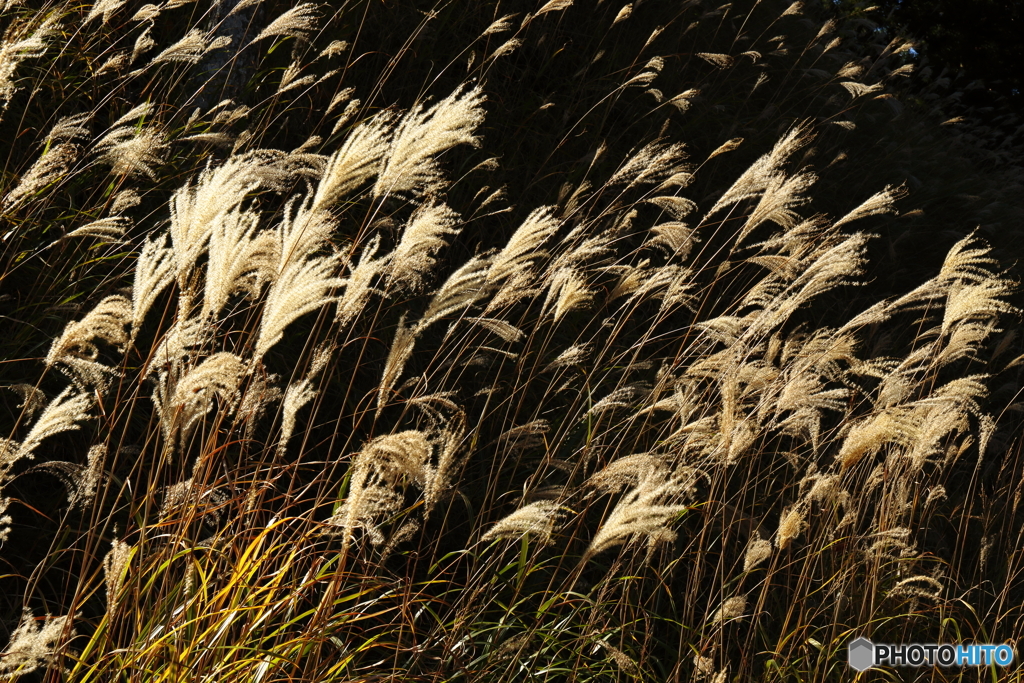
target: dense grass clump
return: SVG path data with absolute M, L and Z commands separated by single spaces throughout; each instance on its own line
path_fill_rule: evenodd
M 397 3 L 101 0 L 97 2 L 2 3 L 0 196 L 3 434 L 0 440 L 0 679 L 99 681 L 521 681 L 846 680 L 845 644 L 859 634 L 884 642 L 1004 642 L 1021 636 L 1021 352 L 1016 264 L 1021 208 L 1019 150 L 1012 139 L 980 147 L 973 123 L 944 117 L 956 100 L 900 84 L 913 69 L 906 40 L 886 40 L 863 18 L 836 19 L 802 2 L 598 1 Z

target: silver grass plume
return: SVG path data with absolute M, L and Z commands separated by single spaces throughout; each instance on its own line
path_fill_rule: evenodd
M 208 241 L 218 215 L 229 212 L 240 204 L 248 193 L 262 186 L 274 186 L 278 181 L 279 172 L 273 167 L 281 161 L 275 154 L 259 150 L 247 154 L 235 155 L 215 169 L 206 168 L 194 183 L 190 181 L 174 192 L 170 205 L 171 222 L 170 229 L 178 284 L 184 288 L 195 262 L 208 247 Z
M 490 258 L 486 256 L 475 256 L 449 276 L 445 283 L 438 289 L 420 320 L 415 327 L 417 334 L 438 320 L 457 311 L 473 304 L 486 294 L 485 286 L 490 265 Z
M 321 211 L 327 209 L 341 199 L 349 195 L 376 175 L 380 170 L 384 156 L 387 152 L 393 126 L 393 116 L 389 113 L 384 113 L 360 124 L 349 134 L 341 148 L 331 156 L 313 198 L 312 205 L 313 211 Z
M 813 136 L 807 126 L 800 125 L 793 128 L 774 146 L 771 152 L 761 157 L 750 166 L 719 199 L 706 215 L 705 220 L 720 209 L 748 198 L 759 195 L 765 190 L 770 179 L 776 175 L 779 168 L 795 153 L 811 142 Z
M 110 213 L 116 215 L 141 204 L 141 198 L 135 190 L 128 189 L 117 193 L 113 196 L 110 208 Z
M 716 624 L 741 617 L 747 609 L 747 600 L 745 596 L 735 596 L 725 600 L 716 612 L 711 619 L 711 623 Z
M 780 549 L 784 549 L 795 539 L 801 535 L 806 526 L 805 517 L 807 512 L 803 503 L 799 503 L 786 508 L 783 512 L 781 516 L 776 536 L 776 547 Z
M 17 186 L 8 193 L 3 199 L 2 208 L 7 211 L 15 208 L 28 198 L 68 173 L 72 165 L 77 159 L 82 149 L 78 145 L 66 142 L 56 144 L 34 163 L 22 177 Z
M 121 242 L 128 228 L 131 224 L 131 220 L 120 216 L 111 216 L 88 223 L 65 234 L 62 239 L 92 237 L 115 243 Z
M 152 27 L 150 24 L 136 39 L 129 62 L 135 62 L 137 58 L 144 54 L 157 45 L 151 36 L 151 31 Z
M 755 568 L 770 557 L 773 551 L 771 542 L 761 537 L 759 533 L 755 532 L 755 534 L 750 541 L 744 555 L 744 564 L 743 571 L 747 572 Z
M 290 262 L 301 261 L 313 256 L 329 238 L 334 228 L 334 223 L 326 212 L 313 210 L 306 202 L 296 206 L 293 199 L 285 208 L 285 214 L 276 231 L 278 261 L 275 265 L 275 270 L 279 272 L 284 270 Z
M 191 64 L 196 64 L 209 52 L 227 47 L 231 42 L 231 38 L 227 36 L 220 36 L 211 41 L 209 35 L 198 29 L 193 28 L 181 39 L 154 57 L 151 63 L 156 64 L 164 62 L 175 62 Z
M 327 520 L 328 525 L 340 527 L 343 531 L 343 547 L 347 548 L 355 538 L 354 531 L 362 528 L 376 544 L 384 539 L 376 529 L 373 520 L 381 515 L 394 512 L 401 503 L 401 498 L 394 489 L 405 478 L 422 489 L 426 488 L 436 473 L 430 463 L 431 446 L 425 435 L 420 431 L 410 430 L 394 434 L 382 436 L 368 442 L 353 461 L 348 496 L 337 513 Z
M 459 144 L 479 145 L 479 138 L 474 135 L 476 128 L 485 120 L 482 105 L 486 98 L 479 86 L 469 89 L 461 87 L 446 98 L 428 108 L 419 103 L 403 116 L 395 131 L 385 164 L 374 187 L 374 195 L 378 197 L 394 193 L 409 192 L 420 195 L 440 184 L 441 178 L 436 155 Z
M 571 311 L 587 306 L 593 298 L 593 292 L 587 289 L 585 281 L 578 272 L 570 268 L 560 268 L 552 278 L 547 297 L 544 303 L 543 310 L 552 312 L 556 322 L 560 320 Z
M 955 284 L 949 293 L 943 317 L 941 330 L 944 335 L 956 325 L 967 321 L 988 320 L 998 319 L 1001 314 L 1014 314 L 1018 312 L 1017 308 L 1005 300 L 1015 289 L 1012 281 L 996 277 L 991 277 L 974 284 Z
M 288 36 L 300 40 L 308 42 L 310 32 L 315 29 L 316 21 L 319 17 L 317 4 L 306 2 L 298 5 L 286 11 L 265 28 L 253 39 L 252 44 L 267 37 L 278 36 Z
M 204 300 L 204 313 L 215 316 L 219 314 L 233 293 L 242 292 L 251 297 L 256 297 L 262 283 L 273 279 L 279 259 L 276 235 L 269 231 L 258 231 L 259 216 L 253 212 L 236 209 L 220 214 L 214 222 L 209 239 L 209 257 L 207 267 Z
M 0 544 L 5 543 L 9 536 L 13 519 L 10 515 L 6 514 L 11 502 L 11 498 L 6 498 L 0 497 Z M 3 439 L 0 439 L 0 461 L 4 456 L 4 450 L 6 447 Z
M 47 404 L 47 398 L 45 393 L 38 388 L 32 385 L 23 383 L 4 386 L 22 397 L 22 403 L 16 407 L 22 409 L 24 416 L 30 418 L 36 413 L 44 408 Z
M 164 365 L 177 369 L 182 359 L 195 354 L 211 337 L 211 327 L 206 319 L 199 316 L 193 316 L 186 318 L 179 317 L 165 333 L 150 355 L 145 373 L 146 377 L 156 372 Z
M 111 166 L 111 172 L 117 175 L 143 174 L 154 180 L 157 176 L 153 168 L 163 163 L 161 152 L 168 147 L 162 132 L 151 127 L 138 131 L 133 125 L 116 128 L 99 141 L 93 150 L 100 155 L 99 162 Z
M 559 229 L 560 221 L 555 217 L 553 207 L 541 207 L 532 211 L 511 237 L 505 246 L 491 261 L 491 266 L 487 276 L 488 283 L 494 285 L 510 278 L 519 273 L 532 267 L 536 260 L 547 256 L 539 247 Z
M 652 453 L 638 453 L 619 458 L 593 475 L 586 481 L 585 486 L 601 493 L 617 493 L 628 487 L 637 487 L 640 482 L 653 477 L 664 476 L 669 472 L 668 465 L 663 457 Z
M 74 431 L 81 428 L 80 422 L 89 418 L 88 409 L 92 404 L 92 396 L 84 393 L 72 394 L 73 388 L 69 386 L 48 404 L 21 443 L 7 442 L 6 446 L 0 443 L 0 482 L 5 481 L 12 466 L 21 459 L 33 459 L 33 452 L 47 437 L 69 431 Z
M 687 490 L 685 483 L 672 474 L 662 471 L 656 471 L 640 480 L 636 486 L 621 497 L 616 506 L 592 540 L 585 555 L 589 558 L 605 550 L 633 541 L 645 540 L 650 550 L 665 542 L 675 540 L 675 533 L 667 526 L 674 518 L 687 509 L 687 505 L 671 503 Z
M 230 409 L 237 403 L 239 385 L 246 366 L 239 357 L 229 352 L 220 352 L 207 358 L 200 364 L 189 371 L 176 385 L 169 406 L 165 403 L 159 392 L 154 395 L 154 401 L 161 418 L 168 440 L 176 427 L 180 428 L 183 434 L 189 434 L 194 426 L 204 417 L 213 405 L 214 399 L 218 399 Z
M 882 214 L 895 213 L 895 202 L 907 194 L 905 186 L 888 186 L 881 192 L 877 193 L 834 223 L 832 228 L 836 228 L 843 224 L 869 216 Z
M 96 18 L 102 15 L 102 24 L 106 24 L 109 20 L 110 16 L 125 4 L 126 0 L 97 0 L 83 22 L 83 25 L 87 24 Z
M 113 295 L 104 299 L 80 321 L 68 323 L 61 336 L 53 342 L 45 359 L 47 367 L 74 358 L 96 361 L 99 355 L 99 349 L 93 341 L 99 339 L 121 350 L 127 342 L 129 337 L 125 329 L 132 321 L 132 305 L 128 299 L 119 295 Z
M 23 614 L 19 626 L 10 634 L 8 647 L 0 656 L 0 675 L 15 680 L 40 668 L 49 668 L 55 661 L 55 656 L 64 638 L 71 615 L 59 617 L 46 617 L 41 623 L 35 619 L 30 611 L 26 610 Z M 69 636 L 74 636 L 74 630 L 70 630 Z
M 112 541 L 111 549 L 103 560 L 104 575 L 106 588 L 107 610 L 108 619 L 112 617 L 120 602 L 119 594 L 122 586 L 125 573 L 132 555 L 133 546 L 117 538 Z
M 866 244 L 869 237 L 863 234 L 856 234 L 827 248 L 823 248 L 821 252 L 798 278 L 794 280 L 756 319 L 742 336 L 746 341 L 766 334 L 789 318 L 797 309 L 814 298 L 839 286 L 858 283 L 852 277 L 863 274 L 863 266 L 866 261 Z
M 892 407 L 883 410 L 854 424 L 848 431 L 836 459 L 844 470 L 854 466 L 866 456 L 887 443 L 896 443 L 905 447 L 913 447 L 919 436 L 919 420 L 908 408 Z
M 747 236 L 765 221 L 772 221 L 784 229 L 791 229 L 800 222 L 800 216 L 794 211 L 795 207 L 806 205 L 810 200 L 805 193 L 818 178 L 813 173 L 799 173 L 788 178 L 779 172 L 771 175 L 767 180 L 758 203 L 747 219 L 733 245 L 738 246 Z
M 161 8 L 154 4 L 150 3 L 142 6 L 132 17 L 131 20 L 133 22 L 152 21 L 158 17 L 161 11 Z
M 622 165 L 608 181 L 607 185 L 627 184 L 627 190 L 641 184 L 661 183 L 672 176 L 684 171 L 686 167 L 680 162 L 686 158 L 685 145 L 678 143 L 665 143 L 661 140 L 655 140 L 642 148 Z
M 526 336 L 525 332 L 519 328 L 507 322 L 495 318 L 479 317 L 467 317 L 466 321 L 477 325 L 495 334 L 507 342 L 512 343 L 520 341 Z
M 435 200 L 421 205 L 411 216 L 398 245 L 393 252 L 388 271 L 390 283 L 397 287 L 415 292 L 423 289 L 426 275 L 432 271 L 436 265 L 435 254 L 448 244 L 446 236 L 459 234 L 460 230 L 453 227 L 460 217 L 445 204 Z
M 405 324 L 405 313 L 399 321 L 395 336 L 383 371 L 377 397 L 377 414 L 378 418 L 381 412 L 388 401 L 392 390 L 397 382 L 414 348 L 417 332 L 414 326 Z
M 284 455 L 288 441 L 293 434 L 298 411 L 315 398 L 319 392 L 313 388 L 313 382 L 326 366 L 329 361 L 333 346 L 322 346 L 315 351 L 309 372 L 304 378 L 289 385 L 285 392 L 282 404 L 282 426 L 278 446 L 278 456 Z
M 17 24 L 10 26 L 0 41 L 0 116 L 4 113 L 10 99 L 16 91 L 13 78 L 15 72 L 22 61 L 43 56 L 48 46 L 48 42 L 57 32 L 57 18 L 54 16 L 45 20 L 28 37 L 21 37 L 16 34 Z
M 331 293 L 346 282 L 335 276 L 336 260 L 333 256 L 321 256 L 302 261 L 290 261 L 271 286 L 266 297 L 255 353 L 260 357 L 282 338 L 285 329 L 301 316 L 319 309 L 338 299 Z
M 374 258 L 379 248 L 380 240 L 379 236 L 375 236 L 361 252 L 359 262 L 353 269 L 349 263 L 350 275 L 341 282 L 345 285 L 344 294 L 340 297 L 336 314 L 336 320 L 343 325 L 347 325 L 361 313 L 371 293 L 383 295 L 381 290 L 372 287 L 374 280 L 383 272 L 390 260 L 390 254 L 377 259 Z
M 89 129 L 86 125 L 93 116 L 92 112 L 85 112 L 87 113 L 63 117 L 55 124 L 48 134 L 44 142 L 48 144 L 60 141 L 71 141 L 84 138 L 89 138 L 91 134 Z
M 530 537 L 544 544 L 549 544 L 553 542 L 553 535 L 556 525 L 565 514 L 561 505 L 554 501 L 545 500 L 532 503 L 517 510 L 497 522 L 480 539 L 485 542 L 498 539 L 517 540 L 524 537 Z
M 149 310 L 159 295 L 173 281 L 174 271 L 174 251 L 167 246 L 168 234 L 163 232 L 158 238 L 146 240 L 136 262 L 132 301 L 132 339 L 136 336 Z

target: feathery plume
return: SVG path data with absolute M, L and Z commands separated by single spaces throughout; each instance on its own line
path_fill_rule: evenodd
M 341 282 L 346 285 L 344 294 L 339 300 L 336 316 L 336 320 L 343 325 L 347 325 L 359 315 L 371 293 L 384 294 L 379 290 L 371 287 L 373 281 L 384 269 L 390 261 L 390 255 L 383 256 L 379 260 L 374 258 L 379 247 L 380 239 L 377 235 L 362 251 L 359 262 L 354 269 L 349 264 L 350 270 L 349 277 Z
M 173 280 L 174 251 L 167 246 L 168 234 L 164 233 L 155 239 L 147 239 L 136 262 L 132 302 L 132 339 L 136 335 L 147 313 L 164 288 Z
M 56 33 L 58 20 L 55 15 L 43 21 L 28 37 L 19 39 L 15 34 L 17 24 L 10 26 L 0 42 L 0 115 L 4 112 L 11 97 L 17 92 L 12 78 L 20 63 L 24 60 L 43 56 L 48 46 L 48 42 Z
M 51 666 L 54 662 L 56 653 L 64 636 L 70 616 L 54 617 L 47 616 L 40 624 L 27 609 L 23 614 L 20 624 L 10 635 L 8 648 L 0 655 L 0 675 L 13 677 L 9 680 L 15 680 L 38 669 Z
M 158 17 L 161 11 L 160 7 L 151 3 L 142 6 L 131 18 L 132 22 L 152 21 Z
M 150 34 L 153 26 L 148 26 L 143 33 L 138 36 L 134 44 L 130 61 L 133 63 L 141 56 L 157 45 Z
M 446 236 L 459 234 L 460 230 L 453 227 L 458 221 L 458 215 L 446 205 L 435 200 L 422 205 L 413 213 L 398 245 L 392 254 L 389 270 L 390 281 L 398 287 L 418 292 L 423 289 L 425 277 L 436 265 L 435 254 L 448 244 Z
M 66 233 L 62 239 L 77 237 L 93 237 L 114 242 L 121 242 L 126 230 L 131 224 L 130 219 L 117 216 L 113 216 L 92 222 Z
M 133 190 L 124 190 L 114 195 L 110 208 L 110 213 L 116 215 L 121 213 L 128 209 L 138 206 L 141 202 L 141 197 Z
M 276 271 L 282 271 L 292 262 L 301 261 L 313 256 L 329 238 L 334 227 L 334 223 L 326 212 L 313 210 L 305 201 L 295 209 L 295 199 L 286 204 L 284 216 L 276 231 L 278 261 Z
M 813 184 L 818 177 L 811 173 L 800 173 L 788 178 L 781 174 L 774 174 L 767 180 L 758 203 L 743 226 L 733 245 L 738 246 L 749 234 L 765 221 L 771 221 L 787 230 L 796 226 L 800 221 L 800 216 L 792 209 L 807 204 L 811 200 L 804 194 Z
M 308 377 L 291 384 L 286 389 L 282 405 L 282 424 L 277 451 L 279 457 L 283 456 L 288 442 L 294 431 L 298 411 L 315 398 L 319 392 L 313 388 L 312 380 Z
M 495 334 L 500 337 L 505 341 L 511 343 L 521 341 L 525 334 L 521 329 L 505 321 L 493 318 L 479 317 L 467 317 L 466 321 L 480 326 Z
M 194 425 L 204 417 L 212 406 L 215 398 L 230 406 L 237 404 L 239 384 L 245 368 L 244 362 L 237 356 L 229 352 L 219 352 L 207 358 L 200 364 L 192 369 L 178 382 L 173 394 L 172 405 L 166 408 L 159 400 L 156 405 L 165 423 L 166 434 L 169 438 L 173 426 L 180 425 L 183 433 L 188 434 Z
M 459 144 L 479 145 L 479 138 L 473 134 L 484 119 L 483 103 L 486 99 L 481 89 L 460 87 L 449 96 L 428 108 L 419 103 L 402 118 L 396 129 L 386 162 L 374 187 L 374 196 L 378 197 L 393 193 L 410 192 L 416 195 L 424 194 L 441 183 L 441 178 L 436 155 Z
M 717 624 L 743 616 L 747 606 L 747 600 L 745 596 L 736 596 L 727 599 L 722 604 L 711 619 L 711 623 Z
M 123 584 L 124 575 L 132 554 L 133 546 L 117 538 L 112 541 L 111 549 L 104 558 L 103 563 L 105 582 L 106 586 L 107 612 L 109 618 L 114 614 L 120 601 L 119 593 Z
M 551 310 L 551 305 L 554 301 L 553 315 L 556 322 L 560 320 L 571 311 L 588 305 L 593 297 L 593 292 L 587 289 L 585 280 L 573 269 L 565 268 L 557 271 L 551 280 L 550 288 L 543 307 L 545 311 Z
M 944 312 L 941 330 L 944 335 L 955 325 L 968 321 L 976 321 L 997 320 L 1001 314 L 1014 314 L 1019 310 L 1004 299 L 1013 292 L 1013 283 L 1008 280 L 995 277 L 991 277 L 973 285 L 958 284 L 951 289 Z
M 15 208 L 25 200 L 68 173 L 72 165 L 77 159 L 82 149 L 78 145 L 71 143 L 58 143 L 52 147 L 32 165 L 22 177 L 17 186 L 4 197 L 2 205 L 5 210 L 10 210 Z
M 631 541 L 646 539 L 649 549 L 675 539 L 675 533 L 667 526 L 674 518 L 687 509 L 686 505 L 667 503 L 687 489 L 674 475 L 654 471 L 623 496 L 591 542 L 586 555 L 591 557 L 605 550 Z
M 342 198 L 353 192 L 379 172 L 384 155 L 387 153 L 393 126 L 393 116 L 389 113 L 384 113 L 360 124 L 349 134 L 341 148 L 331 156 L 315 193 L 312 204 L 313 211 L 320 211 L 328 208 Z
M 735 65 L 735 59 L 729 55 L 716 53 L 697 53 L 697 56 L 712 65 L 720 69 L 725 69 Z
M 273 279 L 279 259 L 277 250 L 278 242 L 275 234 L 269 231 L 257 231 L 259 216 L 253 212 L 239 210 L 237 207 L 229 212 L 220 214 L 215 221 L 210 236 L 204 300 L 204 313 L 215 316 L 220 313 L 232 294 L 240 291 L 254 297 L 258 292 L 262 282 Z
M 36 387 L 29 384 L 19 383 L 20 384 L 8 385 L 4 387 L 18 394 L 22 399 L 22 403 L 16 407 L 21 409 L 26 417 L 31 417 L 46 406 L 47 402 L 46 394 L 41 390 Z
M 324 256 L 302 261 L 291 261 L 278 275 L 267 295 L 255 353 L 260 358 L 283 337 L 284 330 L 299 317 L 323 307 L 338 299 L 330 293 L 346 281 L 334 276 L 337 260 L 332 256 Z
M 918 440 L 919 426 L 913 418 L 914 416 L 905 409 L 894 407 L 882 411 L 853 425 L 849 430 L 837 456 L 837 460 L 844 469 L 852 467 L 861 461 L 863 457 L 888 443 L 897 443 L 906 447 L 911 447 Z
M 668 471 L 668 466 L 663 457 L 650 453 L 639 453 L 630 455 L 617 459 L 588 479 L 585 485 L 603 493 L 616 493 L 627 487 L 636 487 L 643 481 L 658 476 L 664 476 Z
M 257 150 L 246 154 L 234 155 L 217 168 L 204 170 L 195 182 L 190 181 L 176 191 L 172 197 L 170 207 L 171 221 L 170 228 L 176 272 L 180 287 L 185 288 L 191 270 L 199 256 L 206 251 L 217 216 L 231 211 L 241 203 L 249 192 L 261 187 L 277 188 L 282 185 L 281 154 L 263 150 Z
M 485 542 L 497 539 L 517 540 L 524 537 L 531 537 L 543 544 L 549 544 L 553 542 L 553 536 L 556 525 L 564 515 L 561 505 L 554 501 L 537 501 L 519 509 L 497 522 L 480 539 Z
M 207 52 L 227 46 L 230 42 L 230 38 L 223 36 L 211 42 L 208 42 L 210 36 L 198 29 L 193 28 L 181 39 L 154 57 L 151 63 L 156 64 L 166 62 L 177 62 L 191 64 L 197 64 Z
M 798 537 L 806 527 L 805 518 L 806 511 L 801 504 L 796 504 L 785 509 L 781 516 L 778 529 L 776 536 L 776 546 L 780 549 L 785 549 L 791 541 Z
M 168 147 L 163 134 L 154 128 L 147 128 L 137 133 L 135 126 L 125 126 L 111 131 L 95 146 L 95 151 L 100 154 L 98 161 L 111 166 L 111 172 L 118 175 L 144 174 L 155 180 L 156 174 L 153 167 L 163 163 L 161 152 Z
M 417 331 L 414 326 L 405 324 L 405 313 L 399 321 L 395 336 L 382 375 L 377 398 L 377 413 L 378 417 L 389 399 L 391 392 L 402 372 L 414 348 Z
M 474 303 L 487 293 L 485 286 L 489 269 L 491 265 L 489 256 L 475 256 L 449 276 L 445 283 L 438 289 L 420 320 L 415 326 L 416 334 L 440 319 Z
M 81 428 L 80 422 L 90 417 L 87 412 L 92 403 L 92 398 L 89 394 L 81 393 L 72 395 L 73 387 L 68 387 L 46 406 L 28 434 L 16 449 L 10 441 L 6 448 L 0 445 L 0 482 L 5 480 L 10 469 L 20 459 L 33 459 L 33 452 L 47 437 L 69 431 L 74 431 Z
M 772 548 L 770 541 L 764 539 L 756 532 L 748 545 L 744 557 L 744 573 L 752 570 L 771 556 Z
M 48 134 L 44 142 L 48 144 L 59 141 L 71 141 L 83 138 L 87 138 L 91 135 L 90 131 L 85 124 L 89 122 L 92 116 L 92 112 L 85 113 L 71 116 L 62 117 L 54 126 Z
M 748 198 L 756 196 L 765 190 L 769 180 L 777 174 L 778 170 L 793 154 L 809 144 L 813 137 L 808 126 L 798 125 L 792 129 L 776 143 L 771 152 L 761 157 L 748 168 L 719 199 L 706 215 L 704 221 L 720 209 Z
M 895 201 L 905 196 L 908 192 L 904 185 L 896 187 L 890 185 L 880 192 L 874 195 L 834 223 L 833 228 L 837 228 L 843 224 L 869 216 L 881 214 L 896 213 Z
M 404 477 L 422 489 L 426 488 L 435 475 L 435 471 L 430 464 L 431 446 L 425 435 L 421 431 L 410 430 L 394 434 L 382 436 L 368 442 L 353 461 L 348 497 L 336 513 L 325 523 L 343 528 L 343 546 L 347 548 L 353 542 L 355 529 L 363 529 L 374 543 L 381 543 L 384 539 L 373 523 L 374 518 L 396 511 L 403 498 L 393 489 Z
M 553 207 L 541 207 L 531 212 L 498 254 L 493 257 L 487 279 L 488 284 L 496 284 L 532 267 L 536 260 L 546 257 L 546 252 L 540 250 L 540 245 L 558 230 L 560 223 L 554 214 Z
M 306 2 L 298 5 L 286 11 L 265 28 L 252 40 L 250 44 L 271 36 L 288 36 L 305 42 L 309 41 L 309 33 L 315 29 L 318 17 L 318 4 Z
M 678 143 L 667 144 L 660 140 L 656 140 L 645 146 L 623 164 L 607 182 L 608 186 L 627 183 L 627 190 L 644 183 L 660 183 L 685 169 L 680 162 L 686 158 L 685 145 Z
M 120 349 L 128 342 L 128 336 L 124 328 L 131 322 L 132 316 L 131 302 L 123 296 L 115 295 L 105 298 L 80 321 L 68 323 L 60 337 L 53 342 L 45 360 L 47 367 L 71 357 L 75 357 L 95 361 L 99 355 L 99 350 L 93 341 L 97 338 Z
M 126 0 L 97 0 L 83 22 L 83 26 L 101 15 L 103 18 L 101 23 L 106 24 L 109 20 L 110 16 L 125 4 Z
M 6 498 L 0 497 L 0 544 L 4 543 L 8 540 L 11 530 L 11 526 L 13 519 L 10 515 L 6 514 L 11 502 L 11 498 Z M 0 439 L 0 463 L 6 456 L 6 445 L 3 439 Z
M 513 26 L 512 20 L 518 15 L 514 14 L 508 14 L 496 20 L 489 25 L 481 35 L 481 37 L 507 31 Z

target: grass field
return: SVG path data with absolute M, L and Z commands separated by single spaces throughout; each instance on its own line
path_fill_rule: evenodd
M 884 669 L 858 675 L 846 666 L 846 643 L 860 635 L 878 642 L 1013 643 L 1024 635 L 1024 476 L 1020 262 L 1024 196 L 1016 122 L 1000 111 L 970 111 L 940 75 L 862 15 L 834 16 L 817 2 L 649 0 L 259 2 L 0 0 L 0 385 L 0 681 L 159 681 L 659 681 L 1021 680 L 1018 668 Z

